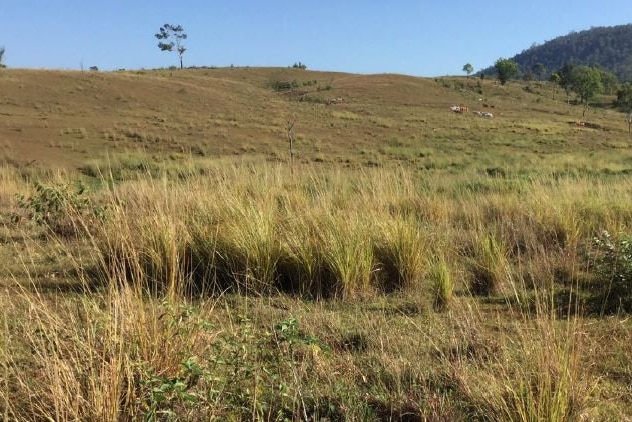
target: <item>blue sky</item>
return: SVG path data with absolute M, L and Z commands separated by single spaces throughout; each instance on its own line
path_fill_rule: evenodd
M 312 1 L 300 0 L 171 0 L 0 0 L 0 45 L 6 48 L 5 63 L 11 67 L 78 69 L 82 61 L 86 68 L 94 65 L 103 70 L 145 68 L 177 65 L 177 55 L 159 51 L 154 35 L 163 23 L 181 24 L 188 34 L 185 65 L 287 66 L 302 60 L 310 69 L 370 73 L 390 72 L 424 76 L 460 74 L 463 64 L 471 62 L 476 70 L 489 66 L 499 57 L 510 57 L 535 43 L 541 43 L 557 36 L 593 27 L 632 23 L 632 1 L 628 0 L 535 0 L 525 1 L 469 0 L 433 1 L 393 0 L 389 1 L 331 0 Z

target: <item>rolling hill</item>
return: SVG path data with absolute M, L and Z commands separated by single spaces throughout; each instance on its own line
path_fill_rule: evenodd
M 0 156 L 19 165 L 57 165 L 79 168 L 91 160 L 137 152 L 162 159 L 183 156 L 209 158 L 243 155 L 260 155 L 272 161 L 286 160 L 287 156 L 287 120 L 295 119 L 297 157 L 303 163 L 342 163 L 347 166 L 373 166 L 394 159 L 422 167 L 426 165 L 429 151 L 438 150 L 447 160 L 456 155 L 474 159 L 484 145 L 494 145 L 511 156 L 524 151 L 524 142 L 536 139 L 554 143 L 561 138 L 568 146 L 593 148 L 596 135 L 603 143 L 627 137 L 627 125 L 615 111 L 601 108 L 592 110 L 587 117 L 594 126 L 578 129 L 574 122 L 581 118 L 581 109 L 567 104 L 549 83 L 527 84 L 513 82 L 504 87 L 497 86 L 494 81 L 457 78 L 428 79 L 399 75 L 362 75 L 273 68 L 237 68 L 233 69 L 192 69 L 170 73 L 166 71 L 78 72 L 8 69 L 0 72 Z M 452 104 L 466 104 L 473 111 L 492 111 L 495 117 L 486 120 L 472 113 L 458 115 L 448 110 Z M 293 89 L 283 89 L 288 83 Z

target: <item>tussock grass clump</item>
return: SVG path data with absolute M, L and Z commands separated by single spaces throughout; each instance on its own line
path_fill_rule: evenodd
M 330 284 L 329 275 L 325 272 L 324 253 L 320 248 L 319 237 L 320 233 L 318 225 L 313 221 L 289 216 L 283 223 L 287 225 L 287 229 L 283 230 L 282 257 L 278 263 L 279 283 L 280 287 L 283 291 L 296 292 L 305 297 L 324 297 L 332 294 L 326 290 Z
M 0 165 L 0 211 L 4 212 L 9 210 L 16 205 L 18 194 L 23 194 L 29 189 L 24 179 L 15 168 L 4 165 Z
M 411 219 L 403 219 L 397 218 L 384 222 L 378 226 L 376 236 L 375 258 L 379 266 L 378 278 L 380 279 L 380 285 L 383 291 L 392 291 L 420 287 L 426 266 L 427 255 L 427 240 L 422 233 L 419 223 Z
M 568 329 L 548 326 L 536 328 L 538 339 L 531 336 L 523 339 L 521 355 L 531 357 L 532 361 L 524 365 L 519 365 L 516 358 L 516 366 L 508 376 L 505 394 L 501 395 L 498 406 L 508 419 L 521 421 L 544 420 L 558 420 L 563 421 L 580 420 L 586 409 L 591 387 L 583 373 L 585 369 L 579 360 L 582 353 L 580 335 L 575 324 L 570 321 Z M 536 324 L 547 324 L 540 319 Z M 515 387 L 509 383 L 518 381 Z M 521 335 L 528 335 L 526 329 Z M 562 329 L 562 333 L 556 332 Z
M 463 394 L 470 397 L 471 401 L 481 414 L 495 420 L 530 421 L 550 420 L 563 421 L 581 420 L 589 414 L 591 391 L 597 382 L 588 375 L 583 362 L 583 354 L 582 331 L 578 320 L 558 321 L 549 316 L 541 315 L 526 318 L 519 327 L 501 335 L 498 342 L 500 347 L 495 356 L 479 368 L 459 368 L 458 377 Z
M 371 226 L 359 216 L 346 220 L 341 217 L 326 217 L 321 223 L 319 245 L 323 251 L 324 270 L 329 274 L 330 285 L 324 286 L 326 291 L 331 295 L 345 298 L 353 295 L 370 293 L 372 289 L 372 277 L 374 269 L 374 262 L 373 247 L 371 239 Z
M 440 256 L 433 264 L 431 268 L 430 275 L 432 285 L 433 297 L 433 305 L 436 311 L 442 311 L 448 308 L 453 299 L 455 288 L 455 281 L 451 270 L 445 258 Z
M 511 277 L 510 268 L 504 247 L 493 236 L 489 235 L 477 240 L 475 247 L 475 255 L 470 264 L 471 278 L 470 291 L 475 295 L 489 296 L 490 295 L 496 295 L 507 291 L 507 282 Z
M 217 245 L 218 266 L 223 273 L 225 277 L 232 277 L 237 284 L 237 289 L 246 292 L 252 292 L 265 293 L 277 288 L 276 283 L 276 268 L 281 256 L 281 247 L 274 215 L 271 209 L 267 208 L 262 209 L 253 204 L 243 204 L 245 206 L 237 208 L 225 223 L 221 225 Z

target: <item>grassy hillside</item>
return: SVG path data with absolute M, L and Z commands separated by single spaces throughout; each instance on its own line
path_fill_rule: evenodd
M 296 119 L 297 151 L 302 162 L 349 162 L 359 165 L 385 163 L 384 159 L 395 158 L 423 166 L 426 160 L 418 154 L 424 149 L 468 151 L 472 160 L 486 150 L 480 146 L 493 145 L 508 157 L 531 152 L 525 141 L 534 139 L 552 146 L 552 152 L 564 150 L 565 146 L 590 150 L 598 142 L 617 142 L 626 128 L 619 114 L 601 109 L 593 111 L 588 118 L 595 128 L 576 127 L 581 112 L 563 104 L 562 97 L 546 84 L 525 85 L 514 84 L 502 89 L 493 82 L 457 79 L 434 80 L 393 75 L 351 75 L 284 69 L 201 69 L 170 73 L 156 71 L 100 73 L 6 70 L 0 76 L 2 125 L 0 135 L 4 155 L 23 163 L 66 165 L 76 167 L 109 154 L 136 152 L 214 157 L 247 153 L 263 155 L 272 160 L 284 160 L 286 156 L 286 127 L 288 118 Z M 484 120 L 471 114 L 457 115 L 450 112 L 449 105 L 465 103 L 473 110 L 494 112 L 494 119 Z M 293 81 L 298 85 L 293 92 L 275 92 L 271 87 L 276 83 Z M 343 103 L 327 105 L 328 100 L 343 98 Z
M 355 75 L 297 70 L 243 68 L 97 73 L 9 70 L 0 73 L 0 140 L 3 158 L 0 164 L 0 301 L 0 415 L 5 420 L 455 420 L 535 421 L 622 420 L 632 419 L 632 319 L 630 240 L 632 236 L 632 139 L 623 115 L 605 106 L 591 108 L 582 122 L 580 106 L 568 105 L 554 86 L 543 83 L 497 85 L 493 82 L 462 78 L 426 79 L 395 75 Z M 288 165 L 287 119 L 296 121 L 296 163 Z M 468 113 L 453 113 L 450 105 L 468 105 Z M 484 119 L 474 111 L 493 113 Z

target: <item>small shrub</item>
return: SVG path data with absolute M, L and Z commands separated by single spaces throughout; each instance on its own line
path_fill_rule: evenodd
M 159 420 L 159 416 L 162 415 L 172 418 L 177 417 L 177 413 L 173 410 L 183 405 L 191 407 L 195 407 L 201 399 L 196 393 L 192 391 L 203 375 L 205 375 L 203 369 L 198 363 L 196 357 L 190 357 L 182 362 L 182 368 L 179 374 L 173 377 L 168 377 L 164 375 L 150 375 L 148 379 L 141 381 L 148 396 L 146 399 L 147 405 L 145 420 Z
M 80 226 L 76 217 L 81 217 L 84 223 L 96 218 L 101 219 L 104 215 L 104 208 L 93 204 L 86 194 L 85 186 L 79 184 L 72 186 L 67 184 L 45 185 L 35 182 L 35 191 L 29 198 L 22 195 L 18 196 L 18 207 L 26 212 L 26 217 L 37 225 L 49 229 L 54 233 L 60 235 L 76 235 Z M 13 217 L 14 222 L 18 222 L 23 216 L 16 212 Z
M 269 83 L 269 88 L 277 92 L 285 92 L 290 91 L 297 88 L 298 86 L 298 82 L 296 81 L 273 81 Z
M 593 242 L 596 249 L 594 259 L 594 273 L 596 280 L 597 299 L 602 300 L 602 308 L 604 312 L 612 312 L 619 311 L 632 312 L 632 237 L 628 235 L 620 235 L 618 239 L 613 239 L 609 232 L 605 231 L 599 236 L 594 238 Z
M 328 104 L 328 100 L 320 96 L 313 95 L 309 95 L 305 94 L 307 95 L 301 95 L 298 99 L 299 102 L 305 102 L 315 104 Z

